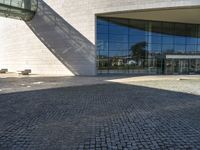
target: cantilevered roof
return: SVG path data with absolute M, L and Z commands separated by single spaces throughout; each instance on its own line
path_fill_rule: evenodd
M 174 22 L 185 23 L 200 24 L 200 7 L 190 7 L 186 8 L 178 8 L 164 9 L 166 8 L 160 9 L 154 9 L 144 10 L 134 11 L 120 12 L 116 12 L 104 14 L 101 14 L 98 16 L 114 17 L 122 18 L 137 19 L 149 20 L 160 21 Z

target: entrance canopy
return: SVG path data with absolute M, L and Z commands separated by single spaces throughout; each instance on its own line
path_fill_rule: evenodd
M 26 21 L 31 20 L 33 17 L 37 9 L 38 1 L 39 0 L 0 0 L 0 16 L 14 18 L 20 19 Z
M 132 19 L 151 20 L 157 21 L 172 22 L 185 23 L 196 24 L 200 24 L 200 20 L 199 16 L 200 12 L 200 6 L 198 7 L 179 8 L 168 8 L 158 9 L 140 10 L 130 11 L 120 12 L 116 12 L 103 14 L 99 14 L 99 16 L 110 17 L 123 18 Z

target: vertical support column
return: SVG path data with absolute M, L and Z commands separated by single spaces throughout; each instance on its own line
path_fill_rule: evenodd
M 196 54 L 200 54 L 200 25 L 198 25 L 197 30 L 198 37 L 197 48 Z M 195 64 L 195 71 L 197 74 L 200 70 L 200 65 L 198 68 L 198 64 L 200 64 L 200 59 L 196 59 Z
M 148 59 L 147 62 L 148 69 L 148 73 L 151 73 L 150 67 L 151 61 L 151 57 L 150 53 L 152 52 L 152 23 L 150 22 L 146 25 L 148 25 L 148 29 L 147 36 L 148 46 L 147 50 L 148 50 L 146 59 L 147 58 Z

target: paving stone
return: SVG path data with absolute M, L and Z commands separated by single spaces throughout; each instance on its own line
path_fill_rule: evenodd
M 27 91 L 15 93 L 0 94 L 0 150 L 18 149 L 22 150 L 33 149 L 46 149 L 50 150 L 59 149 L 59 150 L 72 149 L 86 150 L 91 149 L 123 150 L 146 149 L 150 150 L 159 149 L 200 149 L 200 122 L 199 118 L 200 110 L 200 99 L 199 95 L 171 91 L 135 85 L 130 85 L 111 83 L 109 84 L 91 85 L 72 87 L 65 87 L 50 89 L 46 89 L 34 91 Z M 150 81 L 146 83 L 150 86 Z M 142 85 L 146 84 L 142 81 Z

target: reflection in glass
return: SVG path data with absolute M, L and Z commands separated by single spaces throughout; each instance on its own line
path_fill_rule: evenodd
M 108 26 L 109 21 L 108 23 L 108 21 L 109 19 L 98 17 L 97 22 L 98 27 L 99 25 L 103 25 Z
M 175 53 L 180 54 L 181 53 L 185 53 L 186 49 L 185 45 L 180 44 L 176 44 L 174 47 Z
M 124 19 L 110 19 L 109 22 L 110 20 L 109 27 L 109 33 L 112 34 L 123 34 L 127 35 L 128 33 L 128 27 L 125 26 L 128 24 L 128 21 Z
M 175 31 L 175 24 L 171 23 L 163 22 L 162 25 L 162 32 L 163 36 L 170 36 L 174 34 L 175 33 L 174 29 Z
M 135 36 L 141 36 L 146 37 L 144 36 L 148 35 L 148 29 L 147 22 L 138 20 L 129 20 L 129 26 L 130 26 L 129 30 L 129 34 Z
M 108 51 L 108 35 L 106 34 L 97 34 L 97 42 L 96 43 L 97 51 Z
M 194 54 L 197 52 L 197 45 L 186 45 L 186 51 L 189 55 L 189 53 Z
M 160 44 L 151 44 L 151 52 L 154 54 L 152 55 L 156 54 L 155 55 L 161 54 L 162 45 Z
M 104 34 L 108 33 L 108 26 L 104 25 L 98 25 L 97 32 L 97 33 Z
M 108 56 L 108 51 L 98 51 L 97 56 L 98 54 L 97 58 L 98 64 L 98 69 L 101 70 L 108 70 L 108 62 L 109 58 L 108 60 L 109 56 L 108 58 L 109 54 Z
M 151 34 L 153 35 L 149 38 L 151 38 L 151 43 L 158 44 L 162 43 L 162 36 L 158 35 L 153 34 L 155 35 Z
M 189 24 L 175 23 L 165 22 L 151 21 L 137 20 L 127 19 L 111 18 L 97 17 L 97 40 L 96 40 L 98 60 L 98 65 L 100 72 L 113 73 L 132 73 L 165 74 L 182 74 L 195 72 L 196 74 L 200 68 L 198 59 L 189 60 L 191 59 L 183 59 L 177 58 L 183 55 L 193 55 L 200 54 L 200 25 Z M 166 59 L 166 55 L 174 55 L 178 57 L 175 59 Z
M 128 34 L 121 35 L 115 34 L 109 34 L 109 41 L 112 42 L 117 42 L 120 43 L 118 42 L 124 43 L 128 43 Z
M 193 44 L 197 45 L 198 43 L 198 38 L 196 37 L 187 37 L 186 40 L 186 44 Z
M 195 53 L 200 54 L 200 45 L 197 45 L 197 52 Z
M 109 42 L 109 50 L 112 51 L 126 51 L 127 53 L 128 47 L 128 43 L 119 43 Z
M 136 35 L 138 36 L 130 35 L 129 38 L 129 42 L 132 44 L 130 45 L 142 42 L 148 42 L 148 39 L 147 38 L 149 37 L 145 36 L 140 36 Z
M 175 44 L 185 44 L 186 42 L 186 37 L 182 36 L 176 36 L 174 37 L 175 39 Z
M 174 36 L 172 35 L 166 35 L 165 37 L 165 34 L 162 38 L 162 43 L 165 44 L 171 44 L 171 46 L 174 42 Z

